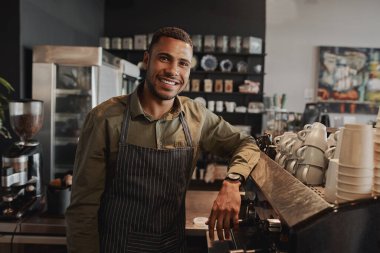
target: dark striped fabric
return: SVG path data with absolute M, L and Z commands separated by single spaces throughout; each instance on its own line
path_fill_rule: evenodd
M 185 199 L 186 189 L 190 178 L 193 155 L 192 141 L 187 124 L 182 114 L 179 114 L 189 147 L 163 150 L 141 147 L 124 143 L 128 132 L 129 110 L 127 109 L 125 114 L 120 141 L 117 166 L 112 178 L 107 178 L 107 185 L 101 201 L 99 212 L 99 224 L 100 246 L 102 253 L 137 252 L 185 252 Z

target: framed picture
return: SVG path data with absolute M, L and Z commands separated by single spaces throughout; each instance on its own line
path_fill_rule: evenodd
M 320 102 L 326 102 L 331 108 L 333 112 L 356 112 L 356 108 L 361 108 L 361 112 L 366 112 L 371 113 L 373 105 L 380 103 L 380 65 L 379 61 L 380 55 L 380 48 L 363 48 L 341 47 L 324 47 L 319 47 L 319 67 L 318 76 L 317 99 Z

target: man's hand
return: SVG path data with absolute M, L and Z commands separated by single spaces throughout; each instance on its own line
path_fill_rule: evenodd
M 238 229 L 238 220 L 241 202 L 241 199 L 239 190 L 240 182 L 232 182 L 224 179 L 222 187 L 215 201 L 214 201 L 210 216 L 207 224 L 209 228 L 209 236 L 211 240 L 214 240 L 214 228 L 216 223 L 216 227 L 219 240 L 224 240 L 223 230 L 224 228 L 225 238 L 228 239 L 230 238 L 230 230 L 231 226 L 230 224 L 231 218 L 233 222 L 233 226 L 234 230 Z

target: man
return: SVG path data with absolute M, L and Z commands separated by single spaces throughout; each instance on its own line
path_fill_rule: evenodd
M 84 124 L 78 145 L 74 169 L 71 204 L 66 213 L 68 245 L 69 252 L 173 252 L 185 252 L 185 207 L 184 202 L 187 187 L 200 150 L 231 158 L 229 179 L 225 180 L 218 196 L 214 203 L 208 224 L 213 232 L 209 234 L 213 238 L 215 224 L 220 239 L 224 239 L 223 228 L 228 238 L 231 218 L 236 228 L 240 204 L 239 185 L 248 175 L 259 158 L 259 150 L 253 138 L 242 133 L 198 103 L 188 98 L 178 96 L 188 82 L 192 56 L 192 41 L 186 32 L 177 28 L 167 27 L 159 30 L 154 34 L 150 47 L 144 55 L 144 62 L 147 69 L 145 81 L 130 95 L 112 98 L 93 109 L 88 115 Z

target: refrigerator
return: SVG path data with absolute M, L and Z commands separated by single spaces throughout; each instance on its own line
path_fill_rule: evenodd
M 61 176 L 73 170 L 76 149 L 79 135 L 87 113 L 95 106 L 112 97 L 130 93 L 136 88 L 140 80 L 140 71 L 137 66 L 123 59 L 116 57 L 99 47 L 60 46 L 50 45 L 42 45 L 33 47 L 32 86 L 32 98 L 44 101 L 44 117 L 43 126 L 37 137 L 42 147 L 43 164 L 42 179 L 45 185 L 53 179 Z

